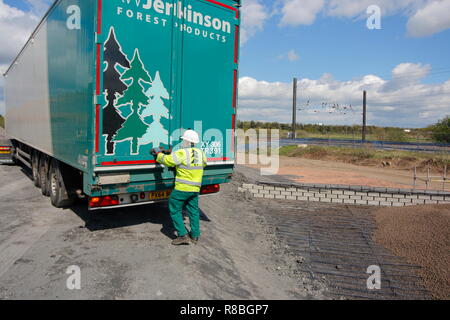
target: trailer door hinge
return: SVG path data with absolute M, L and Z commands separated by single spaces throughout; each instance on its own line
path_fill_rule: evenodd
M 99 35 L 96 31 L 95 36 L 95 42 L 96 44 L 100 44 L 103 42 L 101 41 L 100 40 L 100 33 Z
M 100 94 L 102 95 L 94 95 L 94 105 L 99 105 L 104 106 L 106 104 L 106 100 L 104 96 L 104 95 Z

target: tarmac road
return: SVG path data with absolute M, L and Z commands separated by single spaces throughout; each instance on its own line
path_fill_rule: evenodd
M 296 270 L 295 257 L 274 248 L 280 248 L 277 238 L 267 227 L 263 217 L 257 213 L 262 209 L 257 202 L 237 192 L 238 181 L 223 186 L 220 194 L 203 197 L 200 202 L 203 213 L 202 224 L 203 234 L 198 245 L 175 247 L 170 244 L 173 231 L 166 205 L 154 205 L 106 211 L 87 212 L 85 202 L 64 210 L 52 207 L 49 199 L 41 195 L 40 190 L 34 187 L 28 172 L 24 167 L 4 165 L 0 167 L 1 182 L 0 191 L 0 299 L 311 299 L 323 298 L 324 287 L 322 283 L 310 280 Z M 66 272 L 71 265 L 79 266 L 81 273 L 81 289 L 69 290 L 66 283 L 69 276 Z

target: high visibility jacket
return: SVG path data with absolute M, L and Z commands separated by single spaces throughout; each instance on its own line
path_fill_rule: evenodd
M 199 192 L 202 184 L 203 172 L 204 167 L 207 165 L 207 161 L 206 156 L 203 151 L 197 148 L 185 148 L 173 152 L 169 156 L 162 153 L 158 154 L 156 161 L 168 167 L 176 167 L 176 174 L 175 189 L 180 191 L 193 192 Z

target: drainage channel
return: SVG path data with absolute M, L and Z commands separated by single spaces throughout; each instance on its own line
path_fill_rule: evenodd
M 325 280 L 329 286 L 329 293 L 332 298 L 361 299 L 431 299 L 431 294 L 422 286 L 420 278 L 416 272 L 421 267 L 409 264 L 401 258 L 394 255 L 371 239 L 375 227 L 375 223 L 371 207 L 302 202 L 282 200 L 263 200 L 267 205 L 264 214 L 268 223 L 274 227 L 278 236 L 286 242 L 296 255 L 303 257 L 303 261 L 298 264 L 300 270 L 308 274 L 310 278 L 317 280 Z M 381 289 L 368 289 L 367 282 L 372 273 L 368 273 L 369 266 L 379 266 L 381 273 Z

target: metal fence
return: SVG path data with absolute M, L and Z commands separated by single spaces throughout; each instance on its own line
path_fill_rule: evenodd
M 438 184 L 442 183 L 442 191 L 446 191 L 446 189 L 450 180 L 447 176 L 447 165 L 445 165 L 442 171 L 442 175 L 430 175 L 430 168 L 428 165 L 427 170 L 427 174 L 422 176 L 418 175 L 417 172 L 417 167 L 414 167 L 413 176 L 413 188 L 416 189 L 418 185 L 418 182 L 421 182 L 425 184 L 426 191 L 430 188 L 430 184 L 434 182 Z

